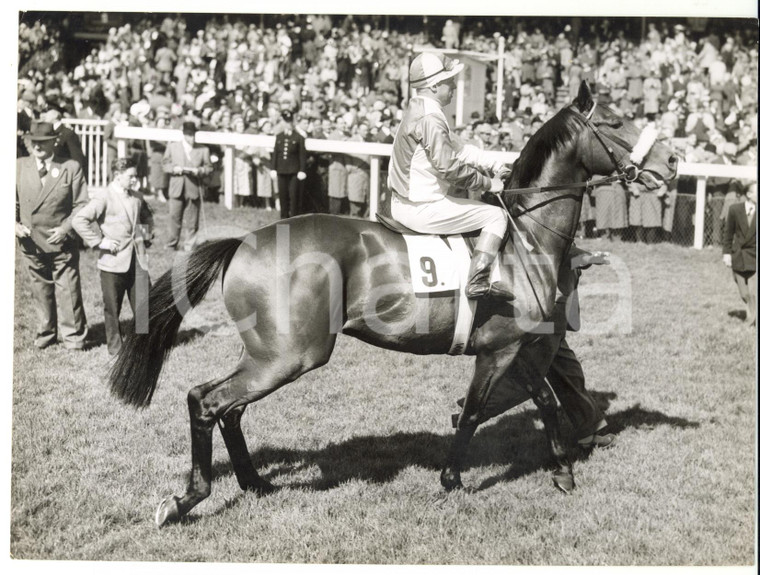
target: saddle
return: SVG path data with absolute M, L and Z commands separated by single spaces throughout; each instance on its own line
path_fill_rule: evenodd
M 431 235 L 415 231 L 405 226 L 391 217 L 376 212 L 377 221 L 392 232 L 404 235 L 419 236 Z M 447 239 L 448 235 L 454 235 L 461 236 L 465 241 L 470 253 L 472 253 L 480 233 L 480 229 L 475 231 L 455 234 L 438 234 L 442 239 L 448 243 Z

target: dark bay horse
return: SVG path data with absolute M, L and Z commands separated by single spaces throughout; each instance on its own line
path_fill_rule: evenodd
M 329 361 L 338 332 L 383 348 L 419 354 L 446 354 L 451 347 L 458 297 L 417 298 L 412 291 L 406 245 L 402 237 L 371 221 L 311 214 L 288 219 L 257 230 L 242 238 L 220 239 L 203 244 L 159 278 L 149 294 L 149 332 L 129 332 L 108 377 L 112 392 L 125 403 L 143 408 L 149 404 L 185 313 L 200 302 L 221 274 L 224 303 L 242 338 L 244 349 L 238 365 L 228 373 L 188 391 L 192 457 L 191 477 L 185 496 L 164 499 L 155 513 L 158 526 L 177 521 L 211 493 L 213 426 L 218 423 L 240 488 L 264 494 L 274 487 L 255 470 L 239 423 L 246 406 Z M 557 405 L 542 379 L 549 360 L 541 355 L 541 329 L 552 314 L 559 266 L 572 241 L 578 222 L 583 186 L 517 196 L 504 195 L 516 217 L 515 225 L 534 250 L 523 249 L 519 240 L 507 242 L 504 256 L 510 261 L 517 300 L 508 304 L 489 299 L 480 302 L 465 353 L 476 356 L 475 369 L 451 450 L 440 480 L 446 489 L 461 487 L 460 469 L 466 448 L 482 416 L 482 407 L 493 387 L 508 379 L 526 389 L 538 407 L 543 420 L 558 475 L 565 478 L 566 489 L 572 488 L 572 470 L 559 433 Z M 593 175 L 619 174 L 653 189 L 675 176 L 676 158 L 662 144 L 654 144 L 636 168 L 625 164 L 639 139 L 639 130 L 604 106 L 596 104 L 584 82 L 575 101 L 552 118 L 532 137 L 514 166 L 509 188 L 585 182 Z

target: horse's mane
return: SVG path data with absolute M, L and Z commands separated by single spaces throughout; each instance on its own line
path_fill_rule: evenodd
M 507 188 L 528 187 L 542 172 L 546 163 L 551 156 L 573 141 L 577 136 L 583 127 L 581 119 L 566 106 L 547 122 L 529 139 L 512 168 Z M 510 205 L 516 201 L 519 196 L 510 196 Z

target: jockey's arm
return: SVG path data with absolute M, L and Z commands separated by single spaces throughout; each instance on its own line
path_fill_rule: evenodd
M 474 145 L 467 143 L 456 134 L 452 134 L 451 139 L 452 145 L 459 159 L 468 165 L 473 166 L 489 174 L 495 174 L 498 162 L 486 154 L 485 151 Z
M 429 161 L 432 167 L 442 174 L 445 179 L 460 188 L 481 192 L 492 190 L 492 179 L 477 167 L 465 162 L 459 155 L 451 140 L 448 128 L 443 118 L 436 115 L 425 115 L 417 126 L 417 136 L 425 150 Z

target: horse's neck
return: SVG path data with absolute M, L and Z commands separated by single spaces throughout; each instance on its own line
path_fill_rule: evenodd
M 518 218 L 517 225 L 532 240 L 532 244 L 543 254 L 550 255 L 560 258 L 565 254 L 575 234 L 580 216 L 583 188 L 526 195 L 519 204 L 518 213 L 527 212 Z M 571 162 L 564 158 L 549 159 L 539 177 L 530 182 L 530 187 L 550 187 L 565 184 L 573 184 L 584 181 L 588 177 L 582 168 L 573 166 Z

